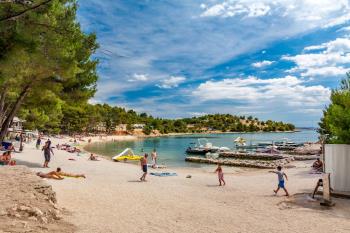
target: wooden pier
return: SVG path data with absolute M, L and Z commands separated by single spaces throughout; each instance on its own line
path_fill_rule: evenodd
M 264 160 L 243 159 L 227 159 L 221 158 L 215 159 L 200 157 L 192 156 L 188 156 L 190 157 L 186 157 L 185 161 L 190 162 L 200 163 L 215 164 L 219 164 L 229 166 L 245 167 L 256 168 L 269 169 L 273 169 L 277 167 L 278 166 L 284 166 L 289 163 L 292 159 L 293 158 L 287 158 L 272 160 L 268 160 L 262 161 Z

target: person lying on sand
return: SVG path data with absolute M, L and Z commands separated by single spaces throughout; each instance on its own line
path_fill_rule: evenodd
M 51 171 L 53 172 L 45 173 L 41 172 L 37 172 L 36 175 L 42 178 L 46 178 L 51 179 L 61 180 L 65 178 L 61 177 L 59 173 L 55 171 Z
M 7 151 L 3 153 L 0 157 L 0 165 L 16 165 L 16 161 L 11 159 L 11 151 Z
M 52 171 L 48 173 L 46 173 L 40 172 L 36 173 L 39 177 L 44 178 L 55 179 L 60 180 L 64 179 L 63 176 L 68 177 L 81 178 L 79 177 L 85 178 L 87 177 L 83 174 L 73 174 L 62 172 L 61 168 L 58 167 L 56 170 L 57 171 Z
M 313 163 L 312 167 L 315 171 L 320 172 L 324 171 L 323 170 L 323 163 L 318 157 L 317 160 Z
M 96 158 L 98 157 L 96 156 L 91 153 L 89 159 L 89 160 L 96 161 L 100 161 Z

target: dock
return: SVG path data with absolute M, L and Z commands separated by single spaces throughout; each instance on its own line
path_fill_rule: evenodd
M 185 161 L 190 162 L 200 163 L 215 164 L 219 164 L 229 166 L 245 167 L 256 168 L 269 169 L 273 169 L 277 167 L 278 166 L 284 166 L 292 161 L 292 158 L 285 158 L 273 160 L 264 160 L 242 159 L 235 159 L 229 158 L 231 159 L 220 158 L 216 159 L 200 157 L 193 156 L 190 156 L 186 157 Z
M 259 153 L 246 153 L 230 151 L 228 152 L 223 152 L 219 153 L 219 156 L 223 158 L 234 158 L 238 159 L 257 160 L 277 160 L 287 158 L 288 156 L 280 154 Z

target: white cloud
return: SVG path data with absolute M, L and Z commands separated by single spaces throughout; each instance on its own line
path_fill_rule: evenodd
M 343 24 L 349 21 L 350 19 L 350 13 L 349 13 L 345 15 L 343 15 L 341 16 L 330 20 L 330 22 L 324 26 L 325 28 Z M 347 11 L 349 11 L 349 6 L 347 6 Z
M 185 77 L 179 76 L 171 76 L 167 79 L 162 80 L 161 84 L 155 85 L 158 86 L 160 88 L 168 89 L 176 87 L 178 87 L 179 84 L 183 83 L 186 79 Z
M 304 72 L 300 74 L 304 77 L 324 76 L 344 76 L 349 69 L 347 69 L 343 67 L 322 67 L 314 68 L 310 67 Z
M 309 46 L 304 48 L 304 51 L 311 51 L 323 49 L 326 47 L 323 45 L 312 45 L 314 46 Z
M 205 112 L 188 112 L 188 115 L 192 116 L 197 117 L 203 116 L 209 114 Z
M 271 61 L 263 60 L 265 61 L 257 62 L 252 64 L 253 67 L 259 68 L 263 67 L 268 66 L 274 63 L 275 62 Z
M 135 74 L 129 79 L 128 80 L 129 82 L 133 82 L 140 81 L 142 82 L 150 80 L 149 79 L 149 78 L 147 74 Z
M 204 6 L 206 7 L 201 7 L 201 8 L 206 10 L 201 14 L 201 17 L 213 17 L 217 16 L 224 17 L 232 17 L 238 15 L 244 15 L 248 17 L 256 17 L 263 16 L 268 14 L 270 10 L 270 6 L 261 2 L 252 2 L 248 4 L 242 3 L 241 1 L 235 2 L 229 1 L 225 1 L 222 3 L 216 4 L 210 7 Z
M 226 79 L 219 81 L 208 81 L 199 85 L 197 89 L 192 94 L 200 99 L 205 101 L 212 100 L 229 100 L 236 101 L 257 102 L 265 107 L 270 103 L 275 103 L 277 108 L 284 105 L 303 107 L 310 106 L 308 107 L 323 106 L 328 101 L 330 94 L 330 89 L 320 85 L 312 86 L 305 86 L 301 80 L 293 76 L 287 76 L 283 78 L 267 79 L 260 79 L 251 76 L 244 79 L 240 78 L 230 79 Z
M 349 70 L 350 66 L 350 38 L 337 38 L 337 39 L 318 45 L 309 46 L 304 48 L 304 51 L 313 53 L 300 54 L 295 56 L 285 56 L 281 59 L 292 61 L 297 65 L 293 68 L 287 71 L 291 73 L 296 72 L 301 72 L 301 75 L 305 77 L 322 76 L 339 76 L 344 75 Z
M 266 0 L 224 0 L 220 3 L 215 3 L 210 6 L 202 7 L 203 11 L 200 17 L 224 17 L 222 18 L 239 16 L 248 17 L 257 17 L 269 15 L 277 15 L 297 21 L 305 23 L 315 23 L 317 24 L 323 20 L 321 27 L 329 27 L 345 23 L 350 19 L 350 15 L 348 12 L 350 8 L 348 0 L 336 0 L 338 1 L 330 0 L 280 0 L 276 1 Z

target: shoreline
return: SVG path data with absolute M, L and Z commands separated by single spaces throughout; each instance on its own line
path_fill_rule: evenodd
M 104 143 L 116 141 L 126 141 L 143 140 L 149 138 L 159 138 L 179 136 L 197 135 L 199 133 L 170 133 L 172 134 L 154 135 L 142 135 L 144 136 L 138 135 L 108 135 L 103 137 L 99 136 L 89 137 L 85 137 L 84 136 L 85 140 L 84 142 L 79 141 L 79 148 L 83 151 L 87 153 L 92 153 L 98 156 L 112 161 L 111 156 L 107 155 L 103 155 L 95 152 L 89 151 L 86 147 L 92 144 L 97 143 Z M 247 134 L 252 133 L 268 133 L 266 134 L 273 133 L 295 133 L 300 131 L 286 131 L 266 132 L 260 131 L 258 132 L 246 132 Z M 210 132 L 211 133 L 202 133 L 199 135 L 218 134 L 236 134 L 236 132 L 218 132 L 214 133 Z M 90 137 L 92 139 L 90 144 L 87 141 Z M 317 143 L 315 142 L 311 142 L 312 143 Z M 310 142 L 306 142 L 306 143 L 310 143 Z

